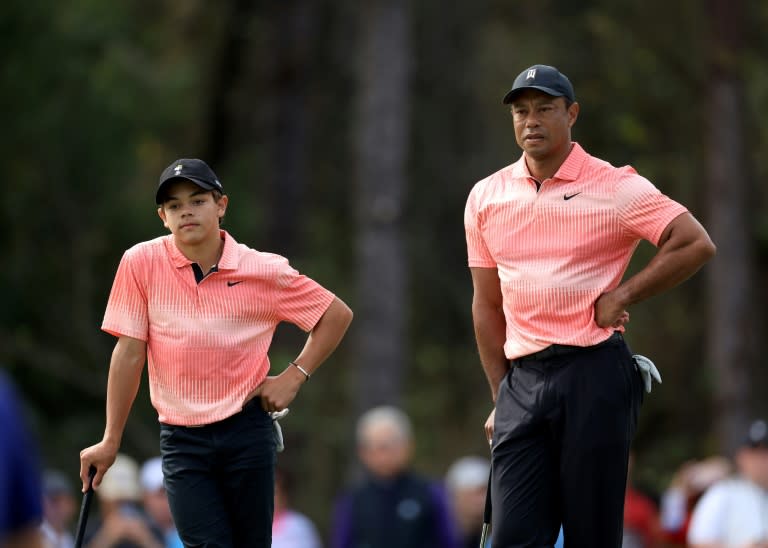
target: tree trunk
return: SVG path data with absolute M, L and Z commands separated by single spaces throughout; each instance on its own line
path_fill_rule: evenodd
M 718 247 L 718 255 L 708 268 L 709 297 L 708 356 L 713 369 L 716 427 L 721 450 L 727 454 L 737 447 L 745 433 L 750 416 L 750 365 L 755 357 L 754 342 L 755 317 L 750 289 L 754 282 L 754 267 L 750 244 L 749 213 L 750 181 L 744 150 L 744 94 L 736 63 L 743 28 L 739 4 L 724 0 L 713 0 L 710 25 L 714 32 L 712 42 L 710 76 L 708 80 L 708 110 L 707 173 L 710 235 Z
M 409 94 L 410 26 L 409 2 L 405 0 L 376 0 L 361 4 L 361 49 L 358 61 L 358 100 L 354 132 L 356 160 L 355 171 L 357 237 L 356 241 L 357 287 L 353 361 L 357 371 L 356 407 L 361 411 L 375 405 L 399 402 L 406 354 L 405 327 L 408 307 L 406 301 L 406 260 L 402 238 L 403 202 L 406 185 L 406 159 L 409 137 L 410 98 Z
M 274 42 L 277 46 L 273 68 L 274 118 L 272 122 L 274 130 L 273 162 L 274 168 L 274 180 L 269 182 L 272 187 L 269 227 L 268 231 L 270 246 L 273 251 L 292 258 L 300 253 L 297 229 L 303 224 L 299 221 L 303 216 L 303 199 L 306 189 L 309 122 L 309 110 L 307 106 L 307 96 L 312 84 L 308 76 L 311 72 L 313 36 L 315 28 L 314 13 L 314 2 L 310 0 L 285 0 L 275 5 L 277 25 Z

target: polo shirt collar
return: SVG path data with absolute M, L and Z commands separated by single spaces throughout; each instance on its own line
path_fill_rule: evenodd
M 584 150 L 577 142 L 573 142 L 573 146 L 569 154 L 566 159 L 555 174 L 554 178 L 566 181 L 573 181 L 577 179 L 583 165 L 586 161 L 588 156 Z
M 219 270 L 226 269 L 236 269 L 239 262 L 239 246 L 237 241 L 225 230 L 219 230 L 224 240 L 224 246 L 221 258 L 218 263 Z
M 576 142 L 572 142 L 573 146 L 568 156 L 555 174 L 553 178 L 565 181 L 573 181 L 577 179 L 583 165 L 589 156 L 584 149 Z M 512 176 L 527 179 L 532 177 L 528 169 L 525 159 L 525 154 L 524 152 L 519 161 L 512 165 Z
M 224 246 L 221 257 L 217 264 L 219 270 L 228 269 L 236 269 L 239 259 L 239 247 L 237 241 L 226 231 L 220 228 L 220 234 L 224 241 Z M 178 248 L 175 244 L 173 235 L 168 235 L 166 241 L 166 247 L 173 265 L 177 268 L 181 268 L 191 265 L 193 261 L 189 260 Z

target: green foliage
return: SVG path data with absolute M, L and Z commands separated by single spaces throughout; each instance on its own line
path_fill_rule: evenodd
M 253 8 L 238 25 L 240 63 L 224 88 L 218 69 L 230 61 L 222 46 L 231 38 L 234 2 L 129 2 L 6 0 L 0 8 L 0 102 L 3 112 L 0 158 L 4 187 L 0 224 L 7 257 L 0 279 L 7 292 L 0 313 L 0 360 L 18 381 L 30 407 L 46 461 L 76 476 L 78 451 L 101 437 L 107 368 L 113 340 L 98 330 L 114 272 L 125 248 L 164 232 L 152 202 L 158 174 L 175 157 L 207 154 L 219 138 L 225 147 L 215 167 L 232 199 L 225 226 L 239 240 L 256 248 L 279 252 L 290 245 L 292 263 L 355 305 L 353 146 L 350 139 L 353 111 L 357 4 L 350 1 L 310 3 L 294 42 L 285 39 L 285 21 L 301 3 L 265 3 Z M 463 2 L 450 9 L 434 0 L 412 4 L 411 143 L 404 225 L 409 268 L 408 365 L 403 402 L 418 430 L 416 466 L 439 477 L 456 456 L 487 451 L 481 429 L 492 403 L 475 350 L 470 313 L 471 284 L 466 264 L 462 217 L 465 197 L 475 182 L 519 157 L 502 97 L 521 68 L 540 62 L 557 65 L 572 78 L 582 110 L 573 135 L 588 151 L 617 165 L 632 164 L 670 196 L 684 202 L 704 223 L 705 135 L 719 123 L 705 102 L 708 13 L 700 2 L 617 1 Z M 714 379 L 705 364 L 705 272 L 682 287 L 634 308 L 628 336 L 635 350 L 654 358 L 665 380 L 645 402 L 636 443 L 639 477 L 659 490 L 682 461 L 715 451 L 710 400 Z M 285 423 L 289 450 L 279 458 L 299 478 L 311 478 L 293 498 L 326 528 L 330 501 L 349 478 L 353 463 L 355 368 L 366 358 L 343 346 L 302 391 Z M 750 2 L 745 50 L 737 63 L 747 99 L 747 155 L 754 180 L 766 179 L 768 134 L 761 114 L 768 99 L 766 5 Z M 149 403 L 145 379 L 129 423 L 123 449 L 142 459 L 157 453 L 156 416 Z M 751 208 L 760 281 L 768 267 L 768 230 L 763 185 L 758 185 Z M 276 372 L 299 351 L 304 335 L 281 326 L 271 354 Z M 284 201 L 287 169 L 298 167 L 301 199 Z M 292 243 L 269 230 L 287 218 L 297 231 Z M 654 254 L 651 246 L 642 246 L 630 270 L 636 272 Z M 290 127 L 287 114 L 299 112 Z

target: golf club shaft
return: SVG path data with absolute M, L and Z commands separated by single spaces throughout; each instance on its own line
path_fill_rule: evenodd
M 93 493 L 93 488 L 92 484 L 96 471 L 96 467 L 92 466 L 89 468 L 88 481 L 88 487 L 83 496 L 81 508 L 79 516 L 74 548 L 81 548 L 82 546 L 90 506 Z
M 486 493 L 484 510 L 483 515 L 483 523 L 479 548 L 484 548 L 487 540 L 489 527 L 491 522 L 492 505 L 491 500 L 491 492 L 492 468 L 489 472 L 488 484 Z
M 479 547 L 481 548 L 485 548 L 488 536 L 489 524 L 485 522 L 482 526 L 482 528 Z

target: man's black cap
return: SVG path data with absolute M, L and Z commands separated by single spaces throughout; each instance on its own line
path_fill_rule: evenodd
M 189 180 L 205 190 L 217 190 L 224 193 L 222 185 L 213 171 L 203 160 L 197 159 L 178 159 L 169 165 L 161 174 L 158 187 L 156 194 L 156 204 L 161 204 L 164 198 L 164 189 L 167 188 L 167 184 L 175 180 L 184 179 Z
M 744 442 L 744 446 L 755 448 L 759 448 L 768 449 L 768 424 L 763 420 L 756 420 L 751 423 Z
M 556 97 L 564 97 L 571 102 L 575 102 L 575 96 L 572 84 L 567 77 L 558 71 L 555 67 L 538 64 L 530 67 L 519 74 L 516 78 L 511 89 L 503 98 L 503 104 L 508 104 L 512 102 L 519 91 L 527 89 L 535 89 Z

